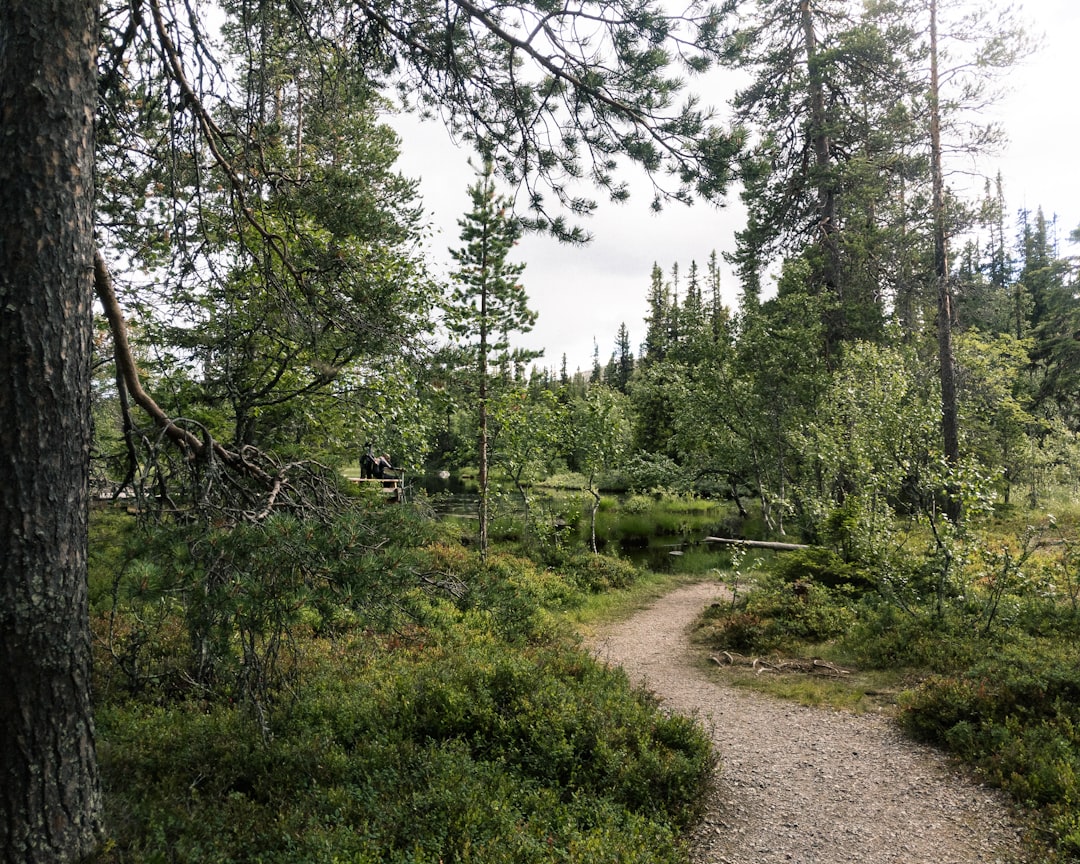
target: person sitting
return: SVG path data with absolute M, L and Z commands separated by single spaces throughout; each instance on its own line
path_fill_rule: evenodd
M 398 470 L 393 467 L 388 454 L 384 454 L 374 460 L 374 468 L 375 472 L 374 476 L 380 479 L 397 479 L 394 472 Z

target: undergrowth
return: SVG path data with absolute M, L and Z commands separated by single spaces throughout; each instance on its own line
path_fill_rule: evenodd
M 632 582 L 634 570 L 611 558 L 568 559 L 565 572 L 495 551 L 485 564 L 461 546 L 432 539 L 410 546 L 417 527 L 383 522 L 371 511 L 360 522 L 318 527 L 285 521 L 254 534 L 219 529 L 216 540 L 184 543 L 178 530 L 128 535 L 127 551 L 98 554 L 92 579 L 98 656 L 97 723 L 109 838 L 98 864 L 126 862 L 485 862 L 685 862 L 677 834 L 694 814 L 713 764 L 707 736 L 692 720 L 668 715 L 621 673 L 598 664 L 566 637 L 563 613 L 605 587 Z M 258 653 L 265 632 L 281 633 L 275 671 L 254 697 L 244 691 L 245 641 Z M 202 674 L 202 620 L 209 598 L 216 598 L 213 625 L 214 675 Z
M 1070 563 L 1054 558 L 1069 551 L 1049 543 L 1013 572 L 999 565 L 1008 555 L 977 550 L 968 554 L 969 570 L 956 576 L 943 605 L 932 598 L 898 605 L 895 593 L 881 590 L 871 569 L 858 568 L 822 548 L 780 555 L 771 569 L 757 575 L 754 589 L 741 594 L 737 602 L 714 605 L 700 620 L 696 638 L 712 649 L 765 657 L 823 658 L 846 666 L 850 677 L 813 680 L 808 676 L 771 676 L 771 691 L 807 702 L 819 701 L 846 707 L 863 703 L 858 690 L 874 695 L 874 688 L 896 687 L 897 716 L 912 735 L 947 749 L 973 767 L 984 781 L 1001 787 L 1032 814 L 1037 826 L 1030 838 L 1034 857 L 1043 862 L 1080 861 L 1080 619 L 1072 601 Z M 989 558 L 998 563 L 995 571 L 981 567 Z M 997 538 L 997 550 L 1007 548 L 1008 539 Z

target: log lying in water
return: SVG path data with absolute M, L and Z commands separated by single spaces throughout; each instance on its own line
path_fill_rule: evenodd
M 717 543 L 725 545 L 744 546 L 754 548 L 770 549 L 776 551 L 792 551 L 811 548 L 809 545 L 803 544 L 763 541 L 756 541 L 732 538 L 724 538 L 708 536 L 703 539 L 707 542 Z

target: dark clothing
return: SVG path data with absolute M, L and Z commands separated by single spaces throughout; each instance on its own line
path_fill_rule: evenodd
M 395 470 L 389 461 L 384 457 L 380 457 L 374 460 L 374 469 L 376 472 L 373 476 L 383 479 L 396 479 Z
M 380 469 L 375 460 L 366 454 L 362 458 L 360 468 L 361 478 L 366 479 L 373 479 L 381 477 Z

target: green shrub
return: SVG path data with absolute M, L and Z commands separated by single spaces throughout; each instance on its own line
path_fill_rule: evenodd
M 154 526 L 128 535 L 129 546 L 122 556 L 114 556 L 107 604 L 99 600 L 94 624 L 101 648 L 98 657 L 104 682 L 125 686 L 133 695 L 154 689 L 163 698 L 179 698 L 190 691 L 247 701 L 265 710 L 281 690 L 295 683 L 297 637 L 310 631 L 317 634 L 341 627 L 390 627 L 407 612 L 400 601 L 413 576 L 403 563 L 425 535 L 424 523 L 406 508 L 380 506 L 371 510 L 359 505 L 324 523 L 275 514 L 261 523 L 217 526 L 190 524 Z
M 647 513 L 656 505 L 655 498 L 646 495 L 638 493 L 628 496 L 622 503 L 622 511 L 626 514 L 642 514 Z
M 871 587 L 866 575 L 855 564 L 844 561 L 838 553 L 825 547 L 812 547 L 808 549 L 791 551 L 773 558 L 769 569 L 782 581 L 793 584 L 798 582 L 813 583 L 830 588 L 836 588 L 840 586 L 852 586 L 862 591 Z
M 1006 789 L 1017 801 L 1041 811 L 1058 841 L 1058 851 L 1068 857 L 1080 850 L 1080 712 L 1080 668 L 1075 648 L 1056 648 L 1042 641 L 1001 646 L 965 672 L 930 677 L 905 698 L 904 723 L 914 735 L 946 747 L 974 765 L 985 780 Z
M 704 635 L 712 647 L 748 653 L 767 652 L 778 646 L 778 640 L 771 637 L 767 623 L 757 614 L 743 610 L 731 610 L 723 611 L 723 607 L 717 605 L 705 613 L 704 621 L 706 625 Z
M 849 592 L 842 589 L 830 589 L 814 582 L 801 580 L 791 583 L 773 576 L 767 576 L 736 605 L 716 604 L 703 615 L 700 636 L 711 646 L 746 652 L 765 653 L 782 650 L 793 650 L 797 643 L 817 643 L 836 639 L 848 631 L 856 621 L 856 611 Z
M 887 602 L 870 595 L 862 598 L 857 607 L 857 616 L 844 638 L 845 651 L 861 666 L 877 669 L 914 669 L 943 673 L 966 667 L 978 661 L 992 647 L 986 641 L 976 639 L 970 628 L 958 629 L 952 619 L 938 619 L 928 612 L 906 612 Z
M 95 506 L 89 511 L 88 589 L 91 614 L 106 612 L 110 607 L 116 578 L 126 565 L 125 551 L 137 529 L 136 517 L 115 506 Z
M 456 630 L 374 650 L 365 642 L 330 646 L 304 697 L 275 713 L 267 741 L 235 710 L 192 703 L 160 708 L 129 705 L 102 709 L 99 722 L 111 841 L 108 860 L 134 862 L 165 860 L 301 862 L 338 860 L 424 862 L 681 861 L 675 828 L 690 819 L 712 765 L 707 737 L 691 720 L 664 715 L 644 694 L 631 690 L 623 674 L 600 666 L 580 651 L 553 647 L 517 651 L 488 636 Z
M 640 572 L 633 563 L 614 556 L 588 553 L 580 553 L 567 559 L 559 565 L 559 570 L 572 580 L 583 591 L 594 593 L 614 589 L 621 589 L 629 587 L 640 577 Z
M 438 544 L 427 548 L 420 557 L 423 572 L 434 574 L 427 579 L 448 586 L 455 607 L 460 611 L 469 611 L 486 616 L 490 628 L 506 641 L 526 643 L 547 641 L 560 629 L 553 612 L 579 605 L 581 595 L 574 578 L 557 569 L 541 567 L 528 559 L 506 553 L 490 552 L 485 563 L 479 555 L 459 546 Z

